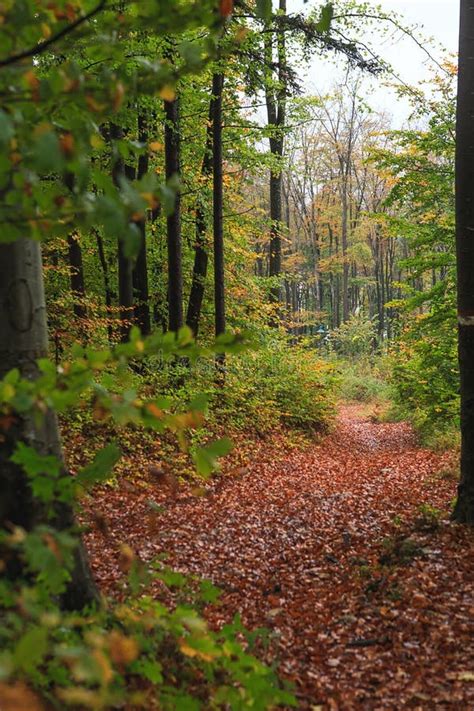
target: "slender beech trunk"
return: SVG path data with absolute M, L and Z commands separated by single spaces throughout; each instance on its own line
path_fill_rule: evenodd
M 167 217 L 168 274 L 168 322 L 170 331 L 176 332 L 183 326 L 183 292 L 182 259 L 181 216 L 181 199 L 178 191 L 176 195 L 173 213 Z M 180 173 L 180 146 L 179 123 L 179 98 L 164 102 L 165 118 L 165 156 L 166 178 L 169 180 Z
M 206 234 L 208 225 L 206 215 L 206 207 L 203 200 L 203 196 L 198 192 L 196 204 L 194 260 L 192 281 L 187 310 L 186 323 L 196 338 L 198 333 L 206 280 L 208 263 L 208 247 L 206 241 Z M 201 174 L 205 181 L 213 172 L 213 118 L 215 97 L 212 93 L 209 110 L 209 120 L 207 125 L 205 149 L 201 170 Z
M 226 325 L 225 308 L 224 246 L 223 225 L 223 158 L 222 135 L 222 97 L 224 81 L 223 73 L 218 73 L 213 75 L 213 120 L 212 124 L 213 136 L 213 230 L 214 252 L 214 276 L 215 298 L 215 332 L 216 336 L 224 333 Z
M 125 256 L 123 240 L 118 238 L 117 252 L 118 266 L 118 288 L 121 328 L 121 339 L 124 343 L 128 340 L 131 324 L 134 318 L 133 297 L 132 264 L 130 259 Z M 125 176 L 125 166 L 122 158 L 117 156 L 113 163 L 112 174 L 115 184 L 119 185 L 121 176 Z M 110 124 L 110 139 L 117 140 L 123 138 L 123 130 L 115 124 Z
M 347 258 L 348 242 L 348 191 L 347 176 L 343 176 L 342 193 L 341 238 L 341 242 L 343 261 L 342 288 L 342 321 L 346 322 L 349 318 L 349 262 Z
M 136 323 L 140 327 L 142 334 L 149 335 L 151 331 L 149 300 L 148 273 L 147 254 L 146 231 L 146 215 L 136 223 L 140 231 L 140 247 L 132 272 L 132 281 L 135 299 L 135 311 Z M 142 112 L 138 113 L 138 133 L 139 141 L 144 144 L 148 144 L 148 128 L 146 115 Z M 141 180 L 147 174 L 149 165 L 149 158 L 148 149 L 139 156 L 138 163 L 137 180 Z
M 110 343 L 113 341 L 112 312 L 112 294 L 110 284 L 109 271 L 104 249 L 102 237 L 99 231 L 95 229 L 94 232 L 96 237 L 99 259 L 103 273 L 105 301 L 107 313 L 107 325 L 108 339 Z
M 46 310 L 42 271 L 41 249 L 39 243 L 24 239 L 12 243 L 0 245 L 0 379 L 11 369 L 17 368 L 25 378 L 33 380 L 38 376 L 37 359 L 48 357 Z M 55 413 L 49 410 L 45 412 L 41 422 L 35 417 L 27 415 L 15 418 L 12 425 L 4 428 L 0 440 L 0 528 L 5 529 L 15 525 L 30 530 L 36 525 L 47 522 L 42 507 L 32 495 L 28 481 L 21 468 L 11 462 L 10 457 L 18 441 L 22 441 L 43 455 L 53 455 L 62 460 L 59 432 Z M 98 594 L 93 581 L 84 548 L 81 542 L 76 550 L 72 580 L 63 599 L 64 606 L 70 609 L 77 609 L 98 600 Z M 74 525 L 73 509 L 69 504 L 58 504 L 55 526 L 61 530 L 68 529 Z M 5 574 L 21 577 L 23 573 L 20 560 L 12 560 Z
M 474 0 L 461 0 L 456 144 L 456 229 L 458 296 L 459 359 L 461 382 L 461 479 L 459 484 L 457 501 L 453 514 L 453 520 L 474 525 L 474 236 L 474 127 L 473 123 L 474 109 L 474 54 L 472 50 L 474 33 Z
M 86 318 L 87 314 L 87 310 L 85 304 L 85 295 L 86 297 L 82 256 L 82 252 L 79 240 L 79 236 L 76 232 L 68 235 L 67 241 L 68 243 L 68 252 L 71 290 L 73 301 L 73 311 L 75 316 L 80 319 Z
M 85 286 L 81 246 L 80 245 L 78 232 L 68 233 L 67 241 L 68 245 L 68 255 L 70 279 L 71 292 L 73 300 L 73 309 L 74 315 L 80 319 L 85 319 L 87 312 L 85 305 Z M 64 176 L 64 182 L 69 191 L 73 194 L 75 185 L 75 177 L 71 172 L 67 172 Z
M 265 60 L 267 67 L 267 82 L 265 88 L 268 124 L 273 129 L 269 140 L 271 153 L 280 163 L 283 155 L 284 147 L 283 131 L 285 126 L 286 112 L 287 78 L 285 33 L 276 28 L 275 32 L 267 32 L 265 40 Z M 280 277 L 282 262 L 282 202 L 283 177 L 281 167 L 276 167 L 270 171 L 270 218 L 271 222 L 270 235 L 269 276 L 274 277 Z M 271 69 L 273 62 L 273 40 L 276 36 L 277 48 L 278 74 L 278 87 L 275 91 L 273 73 Z M 273 303 L 278 303 L 280 299 L 280 289 L 278 285 L 271 290 L 271 299 Z M 279 0 L 280 15 L 285 15 L 287 8 L 287 0 Z M 278 321 L 274 319 L 275 325 Z

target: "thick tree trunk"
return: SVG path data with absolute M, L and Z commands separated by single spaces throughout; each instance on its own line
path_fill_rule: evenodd
M 458 298 L 459 359 L 461 382 L 461 479 L 459 484 L 457 501 L 453 514 L 453 520 L 474 525 L 474 197 L 474 54 L 472 50 L 474 33 L 474 0 L 461 0 L 458 89 L 456 140 L 456 227 Z
M 73 311 L 75 316 L 80 319 L 86 318 L 87 314 L 85 303 L 85 287 L 81 247 L 78 234 L 74 233 L 68 235 L 68 252 L 70 276 L 70 283 L 73 302 Z
M 33 380 L 38 376 L 37 359 L 48 357 L 46 312 L 40 244 L 31 240 L 19 240 L 13 243 L 0 245 L 0 379 L 12 368 L 17 368 L 23 377 Z M 41 505 L 33 497 L 26 477 L 22 469 L 9 460 L 18 442 L 22 441 L 43 455 L 53 455 L 62 461 L 62 455 L 57 420 L 53 411 L 46 411 L 40 423 L 34 416 L 24 416 L 15 420 L 12 426 L 4 428 L 0 441 L 0 528 L 4 529 L 16 525 L 30 530 L 39 523 L 46 523 Z M 77 609 L 98 600 L 98 594 L 92 579 L 85 550 L 80 542 L 75 554 L 75 563 L 71 582 L 63 601 L 65 607 Z M 60 529 L 68 529 L 75 524 L 71 505 L 62 504 L 58 506 L 56 519 L 53 523 Z M 22 576 L 20 565 L 17 560 L 6 574 Z
M 135 299 L 135 311 L 136 323 L 140 327 L 142 334 L 149 335 L 151 331 L 149 300 L 148 274 L 147 255 L 146 232 L 146 218 L 145 216 L 137 222 L 140 232 L 140 248 L 132 272 L 132 280 Z M 138 133 L 139 141 L 145 145 L 148 141 L 148 129 L 146 116 L 142 111 L 138 115 Z M 137 180 L 141 180 L 148 172 L 149 160 L 149 155 L 147 150 L 139 156 L 138 163 Z
M 196 204 L 195 233 L 195 250 L 192 281 L 187 310 L 186 323 L 193 332 L 195 339 L 198 333 L 206 280 L 208 263 L 208 247 L 206 241 L 207 224 L 206 209 L 202 196 L 198 193 Z M 212 174 L 213 166 L 213 120 L 215 96 L 211 96 L 209 111 L 209 119 L 207 127 L 205 150 L 201 170 L 201 175 L 205 180 Z
M 183 289 L 182 264 L 181 215 L 181 199 L 178 191 L 175 198 L 174 212 L 167 219 L 168 271 L 168 312 L 169 330 L 176 332 L 183 326 Z M 179 98 L 164 102 L 165 118 L 165 159 L 166 175 L 167 181 L 180 173 Z

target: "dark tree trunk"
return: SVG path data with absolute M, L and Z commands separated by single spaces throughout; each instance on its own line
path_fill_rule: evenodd
M 345 176 L 343 179 L 342 198 L 341 233 L 341 242 L 343 261 L 342 288 L 342 321 L 345 322 L 349 319 L 349 262 L 347 257 L 348 243 L 348 190 L 347 179 Z
M 181 218 L 181 199 L 178 191 L 176 195 L 173 213 L 167 217 L 168 272 L 168 317 L 170 331 L 176 332 L 183 326 L 183 294 L 182 261 Z M 165 119 L 165 164 L 167 181 L 180 174 L 180 146 L 179 123 L 179 99 L 175 97 L 173 101 L 164 101 Z
M 272 277 L 278 277 L 281 272 L 281 267 L 282 259 L 281 254 L 282 202 L 282 174 L 277 172 L 271 171 L 270 178 L 270 215 L 271 221 L 270 244 L 269 275 Z M 271 152 L 275 155 L 282 157 L 283 147 L 280 141 L 271 140 Z M 278 302 L 280 289 L 277 287 L 272 288 L 272 297 L 273 301 Z
M 283 134 L 286 118 L 287 72 L 285 34 L 277 27 L 274 32 L 268 32 L 265 41 L 265 56 L 267 79 L 265 90 L 268 124 L 272 129 L 272 134 L 270 140 L 270 151 L 277 161 L 281 162 L 284 148 L 284 139 Z M 282 203 L 283 178 L 281 167 L 276 168 L 270 171 L 270 219 L 271 223 L 270 232 L 269 277 L 279 277 L 281 273 L 282 259 Z M 275 90 L 275 79 L 273 75 L 273 36 L 277 41 L 278 85 Z M 271 291 L 271 301 L 277 304 L 280 300 L 280 286 L 274 286 Z M 286 0 L 279 0 L 279 9 L 280 15 L 285 15 L 287 8 Z M 279 321 L 273 318 L 274 325 Z
M 99 258 L 103 274 L 104 284 L 104 291 L 106 307 L 106 314 L 108 338 L 109 342 L 113 342 L 112 313 L 112 293 L 110 288 L 109 271 L 102 239 L 99 230 L 94 230 L 96 238 Z
M 132 272 L 132 280 L 135 299 L 135 315 L 137 324 L 144 335 L 149 335 L 151 331 L 149 300 L 148 274 L 147 255 L 146 232 L 146 215 L 136 223 L 140 232 L 140 248 Z M 147 144 L 148 140 L 148 129 L 146 116 L 142 111 L 138 115 L 138 136 L 141 143 Z M 147 150 L 139 156 L 138 163 L 137 180 L 141 180 L 147 174 L 149 165 L 149 155 Z
M 206 213 L 206 207 L 203 200 L 203 196 L 198 192 L 196 203 L 195 234 L 195 250 L 192 281 L 186 319 L 186 323 L 196 338 L 198 333 L 206 280 L 208 263 L 208 247 L 206 241 L 207 224 Z M 212 174 L 213 166 L 213 119 L 215 98 L 213 94 L 210 101 L 209 119 L 207 127 L 205 150 L 201 170 L 201 174 L 205 180 Z
M 124 343 L 128 340 L 131 324 L 134 318 L 133 297 L 132 265 L 131 261 L 125 254 L 123 240 L 118 238 L 117 252 L 118 266 L 118 288 L 121 328 L 121 339 Z M 112 174 L 115 184 L 119 186 L 121 177 L 125 175 L 125 166 L 122 158 L 117 155 L 113 161 Z M 113 140 L 120 140 L 123 136 L 123 130 L 115 124 L 110 124 L 110 138 Z
M 453 515 L 455 521 L 474 525 L 474 237 L 474 126 L 473 122 L 474 110 L 474 54 L 472 50 L 474 33 L 474 2 L 470 0 L 461 0 L 458 89 L 456 140 L 456 237 L 457 255 L 459 358 L 461 386 L 461 478 L 458 489 L 458 496 Z
M 46 311 L 40 245 L 32 240 L 19 240 L 13 243 L 0 245 L 0 379 L 12 368 L 18 368 L 24 378 L 34 379 L 38 376 L 37 359 L 48 357 Z M 43 455 L 53 455 L 62 461 L 62 455 L 56 414 L 49 410 L 45 412 L 41 422 L 31 415 L 15 419 L 14 424 L 3 431 L 0 440 L 0 529 L 17 525 L 29 530 L 41 523 L 47 523 L 42 507 L 32 495 L 28 481 L 21 468 L 11 462 L 10 457 L 17 443 L 22 441 Z M 72 580 L 63 599 L 64 606 L 70 609 L 79 609 L 98 600 L 98 594 L 92 578 L 85 551 L 81 542 L 76 550 Z M 62 503 L 58 507 L 54 525 L 62 530 L 71 528 L 75 523 L 71 505 Z M 6 575 L 22 576 L 21 564 L 18 560 L 11 563 Z
M 81 248 L 78 233 L 68 234 L 68 252 L 70 275 L 70 282 L 73 301 L 73 309 L 74 315 L 80 319 L 86 318 L 87 314 L 85 303 L 85 296 L 86 296 Z
M 87 314 L 85 304 L 85 285 L 83 267 L 82 254 L 78 233 L 69 233 L 67 238 L 68 246 L 68 255 L 70 279 L 71 292 L 73 300 L 73 311 L 76 317 L 83 320 Z M 75 186 L 75 177 L 69 170 L 64 176 L 64 182 L 69 191 L 73 194 Z
M 213 76 L 213 120 L 212 124 L 213 130 L 213 230 L 214 252 L 214 276 L 215 298 L 215 332 L 216 336 L 224 333 L 226 325 L 225 310 L 225 290 L 224 257 L 223 210 L 223 160 L 222 137 L 222 96 L 224 81 L 224 75 L 220 73 Z

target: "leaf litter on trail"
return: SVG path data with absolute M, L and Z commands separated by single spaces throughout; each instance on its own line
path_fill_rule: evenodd
M 206 609 L 210 625 L 219 626 L 231 620 L 237 611 L 249 628 L 264 626 L 271 631 L 271 645 L 260 653 L 268 661 L 276 661 L 282 675 L 295 683 L 301 709 L 474 709 L 474 531 L 448 523 L 450 504 L 455 494 L 455 481 L 436 475 L 450 467 L 452 456 L 418 448 L 413 432 L 406 423 L 377 423 L 361 416 L 356 408 L 348 405 L 341 410 L 335 431 L 312 446 L 286 452 L 284 441 L 261 443 L 242 475 L 208 484 L 204 496 L 192 496 L 192 487 L 182 487 L 173 499 L 153 485 L 128 489 L 121 481 L 116 489 L 98 490 L 94 500 L 94 514 L 107 522 L 106 529 L 97 527 L 86 537 L 97 579 L 107 593 L 121 597 L 123 576 L 117 551 L 126 543 L 144 561 L 166 552 L 168 564 L 179 571 L 209 579 L 223 591 L 219 601 Z M 167 593 L 157 583 L 156 596 Z

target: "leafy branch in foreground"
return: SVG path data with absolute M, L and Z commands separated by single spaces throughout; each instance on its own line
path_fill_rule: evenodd
M 21 440 L 16 445 L 11 460 L 24 471 L 41 515 L 29 528 L 7 524 L 0 535 L 0 561 L 5 574 L 0 584 L 0 606 L 2 618 L 0 666 L 0 695 L 7 682 L 19 705 L 31 698 L 31 684 L 58 709 L 85 705 L 94 709 L 108 709 L 126 701 L 138 708 L 182 709 L 217 708 L 230 704 L 233 709 L 264 709 L 277 704 L 293 705 L 294 699 L 288 691 L 281 689 L 274 673 L 249 653 L 236 638 L 247 635 L 239 620 L 213 633 L 194 608 L 218 599 L 218 590 L 202 582 L 197 600 L 189 588 L 183 603 L 170 610 L 152 597 L 152 584 L 158 579 L 169 588 L 188 589 L 187 579 L 156 562 L 144 563 L 124 541 L 118 545 L 117 553 L 123 573 L 127 573 L 126 603 L 92 604 L 79 615 L 65 612 L 60 602 L 70 580 L 80 531 L 72 520 L 70 527 L 57 527 L 56 516 L 58 505 L 76 505 L 79 495 L 107 477 L 120 456 L 118 445 L 108 444 L 73 478 L 57 457 L 39 452 Z M 176 334 L 155 335 L 143 340 L 138 329 L 132 329 L 130 342 L 101 351 L 76 347 L 71 360 L 57 368 L 44 358 L 38 365 L 39 375 L 34 381 L 22 377 L 18 369 L 11 370 L 0 383 L 1 427 L 5 437 L 18 419 L 27 415 L 39 422 L 51 408 L 63 413 L 89 396 L 101 418 L 111 417 L 118 423 L 138 423 L 162 432 L 166 427 L 182 438 L 187 428 L 199 425 L 206 402 L 204 397 L 196 398 L 185 413 L 167 412 L 167 398 L 143 399 L 132 389 L 118 395 L 109 387 L 120 373 L 138 360 L 158 355 L 167 362 L 186 357 L 190 362 L 217 352 L 237 353 L 247 346 L 242 336 L 223 335 L 212 348 L 197 347 L 187 327 Z M 208 476 L 215 467 L 217 459 L 228 451 L 229 442 L 224 439 L 197 450 L 194 458 L 201 473 Z

